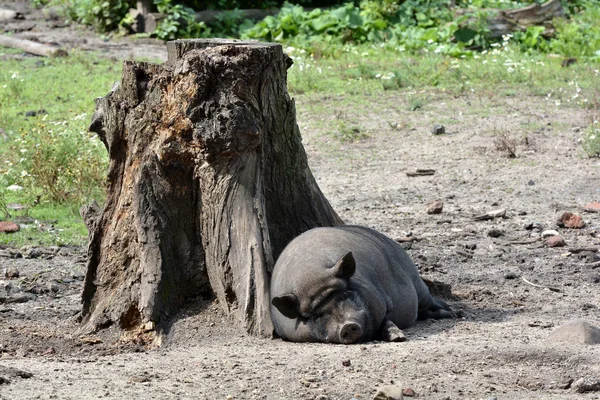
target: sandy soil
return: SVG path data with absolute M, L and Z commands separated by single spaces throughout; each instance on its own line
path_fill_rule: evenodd
M 587 122 L 584 110 L 557 107 L 543 98 L 507 97 L 492 91 L 482 96 L 451 97 L 437 94 L 419 111 L 406 111 L 406 98 L 394 92 L 365 101 L 364 114 L 348 116 L 370 136 L 357 143 L 341 143 L 330 136 L 345 108 L 343 97 L 297 96 L 298 118 L 312 169 L 322 190 L 346 222 L 373 227 L 396 239 L 410 233 L 418 240 L 406 246 L 425 277 L 449 283 L 458 299 L 449 304 L 463 316 L 450 320 L 420 322 L 406 331 L 409 341 L 402 343 L 377 342 L 354 345 L 299 344 L 247 336 L 223 315 L 216 303 L 200 302 L 182 310 L 165 346 L 150 351 L 142 346 L 105 341 L 102 337 L 79 336 L 76 322 L 85 267 L 84 249 L 0 249 L 1 270 L 19 269 L 19 278 L 0 278 L 0 342 L 0 399 L 35 398 L 79 399 L 83 398 L 330 399 L 370 399 L 379 386 L 390 384 L 412 389 L 422 399 L 599 399 L 600 391 L 578 394 L 570 383 L 580 378 L 600 379 L 600 346 L 551 340 L 550 333 L 571 319 L 582 319 L 600 327 L 600 271 L 597 252 L 574 252 L 568 250 L 599 245 L 600 215 L 581 211 L 584 204 L 600 200 L 600 160 L 583 158 L 578 132 Z M 39 27 L 18 35 L 34 34 L 78 47 L 102 48 L 117 59 L 135 57 L 135 52 L 165 54 L 164 45 L 105 41 L 80 28 L 52 26 L 52 20 L 39 19 Z M 559 228 L 556 221 L 564 210 L 580 214 L 588 224 L 582 229 Z M 548 248 L 541 237 L 542 230 L 557 229 L 568 247 Z M 496 143 L 502 134 L 516 143 L 517 158 L 510 158 Z M 473 216 L 504 208 L 506 217 L 477 222 Z M 442 199 L 444 206 L 442 214 L 426 214 L 426 203 Z M 436 170 L 433 176 L 408 177 L 406 173 L 420 168 Z M 429 129 L 438 122 L 446 127 L 446 135 L 432 135 Z M 33 374 L 29 379 L 10 367 Z

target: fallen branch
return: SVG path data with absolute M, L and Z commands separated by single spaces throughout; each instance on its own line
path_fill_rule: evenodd
M 539 241 L 540 240 L 536 238 L 536 239 L 523 240 L 519 241 L 510 241 L 505 244 L 512 245 L 524 245 L 533 244 Z
M 479 215 L 472 218 L 476 221 L 478 221 L 491 220 L 497 218 L 505 218 L 506 216 L 506 209 L 498 209 L 500 210 L 496 210 L 485 213 L 487 214 Z
M 575 254 L 583 252 L 598 252 L 600 248 L 597 246 L 593 246 L 591 247 L 573 248 L 569 248 L 568 251 Z
M 0 35 L 0 46 L 8 47 L 13 48 L 17 48 L 29 53 L 41 56 L 52 57 L 60 57 L 68 55 L 67 51 L 56 47 L 23 39 L 19 39 L 9 36 L 4 35 Z
M 435 170 L 431 169 L 416 169 L 416 171 L 414 172 L 408 172 L 405 174 L 409 177 L 426 176 L 433 175 L 435 174 Z
M 533 283 L 527 280 L 526 278 L 522 277 L 520 278 L 526 283 L 534 287 L 538 288 L 547 289 L 554 292 L 560 292 L 560 289 L 552 287 L 546 286 L 541 285 Z

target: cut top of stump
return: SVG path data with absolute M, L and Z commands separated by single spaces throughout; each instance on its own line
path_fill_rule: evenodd
M 267 43 L 254 40 L 221 39 L 220 39 L 181 39 L 167 42 L 167 49 L 168 57 L 167 62 L 171 63 L 183 58 L 183 55 L 189 51 L 203 49 L 214 47 L 225 46 L 259 47 L 268 48 L 281 48 L 281 45 L 277 43 Z

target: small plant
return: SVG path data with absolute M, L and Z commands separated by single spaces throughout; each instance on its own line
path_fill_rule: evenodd
M 412 94 L 407 95 L 407 109 L 410 111 L 416 111 L 422 108 L 426 104 L 426 100 L 424 97 Z
M 356 125 L 349 125 L 343 121 L 338 121 L 338 129 L 335 135 L 337 139 L 343 142 L 354 142 L 368 138 L 369 136 L 368 134 L 364 133 L 362 128 Z
M 582 145 L 583 149 L 589 157 L 596 157 L 600 156 L 600 119 L 596 118 L 592 122 L 582 133 Z
M 46 123 L 39 123 L 21 134 L 11 142 L 8 156 L 12 157 L 1 167 L 6 169 L 0 171 L 2 182 L 22 186 L 30 199 L 40 199 L 58 203 L 84 203 L 95 197 L 104 198 L 104 184 L 107 165 L 106 150 L 97 137 L 82 129 L 81 122 L 87 116 L 83 114 L 69 121 Z
M 176 4 L 170 0 L 154 0 L 159 13 L 165 14 L 165 16 L 152 34 L 162 40 L 170 40 L 180 38 L 201 37 L 207 35 L 208 31 L 205 22 L 196 22 L 195 17 L 194 10 L 180 4 Z
M 494 144 L 497 151 L 501 152 L 506 154 L 508 158 L 516 158 L 517 154 L 516 150 L 517 148 L 517 144 L 516 140 L 509 136 L 507 132 L 502 131 L 497 133 L 494 139 Z

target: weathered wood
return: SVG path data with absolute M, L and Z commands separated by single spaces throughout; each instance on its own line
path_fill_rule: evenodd
M 10 36 L 4 35 L 0 35 L 0 46 L 3 46 L 13 48 L 17 48 L 29 53 L 42 56 L 53 57 L 59 57 L 67 55 L 67 51 L 56 47 L 44 44 L 23 39 L 18 39 Z
M 221 306 L 253 334 L 270 335 L 272 331 L 269 308 L 269 280 L 275 259 L 292 238 L 313 227 L 335 225 L 342 223 L 320 191 L 309 169 L 295 117 L 295 107 L 286 90 L 287 69 L 292 63 L 278 44 L 221 40 L 183 40 L 168 43 L 169 61 L 162 65 L 124 62 L 121 82 L 104 98 L 99 99 L 90 129 L 97 133 L 108 149 L 110 162 L 107 202 L 100 216 L 92 209 L 83 210 L 90 230 L 89 260 L 83 295 L 83 329 L 90 331 L 117 324 L 123 329 L 137 329 L 153 321 L 160 332 L 186 299 L 195 296 L 216 296 Z
M 534 4 L 521 8 L 510 10 L 491 10 L 495 15 L 487 21 L 487 26 L 489 31 L 488 35 L 490 38 L 497 39 L 517 31 L 524 31 L 531 26 L 542 26 L 546 27 L 545 36 L 552 36 L 553 30 L 551 23 L 554 18 L 563 17 L 565 13 L 560 0 L 550 0 L 543 4 Z M 463 14 L 469 13 L 469 10 L 460 12 Z

